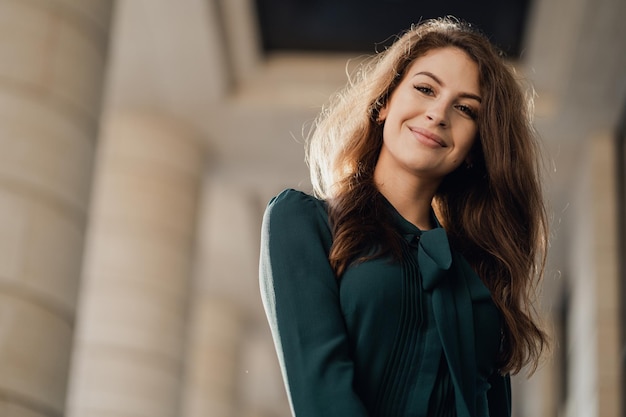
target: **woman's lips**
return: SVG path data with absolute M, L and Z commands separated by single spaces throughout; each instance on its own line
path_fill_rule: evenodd
M 445 143 L 441 137 L 425 129 L 417 127 L 411 127 L 410 129 L 418 140 L 428 146 L 435 147 L 447 147 L 446 143 Z

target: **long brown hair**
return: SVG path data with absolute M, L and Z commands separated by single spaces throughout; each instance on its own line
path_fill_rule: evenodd
M 433 49 L 453 46 L 464 51 L 478 64 L 482 102 L 478 120 L 478 136 L 471 153 L 472 168 L 462 166 L 444 178 L 435 196 L 434 207 L 448 234 L 452 246 L 464 255 L 490 290 L 494 301 L 504 317 L 504 349 L 501 359 L 501 371 L 517 373 L 528 363 L 535 369 L 549 338 L 539 325 L 533 305 L 538 284 L 542 276 L 546 257 L 547 222 L 540 181 L 538 147 L 531 121 L 530 98 L 525 96 L 512 68 L 487 38 L 468 24 L 451 18 L 426 20 L 407 31 L 388 49 L 363 64 L 344 90 L 333 97 L 317 119 L 308 141 L 307 159 L 316 196 L 329 201 L 329 215 L 334 237 L 329 260 L 339 278 L 351 263 L 386 254 L 399 256 L 402 241 L 385 213 L 384 202 L 373 181 L 373 173 L 382 144 L 382 126 L 377 121 L 379 113 L 413 61 Z

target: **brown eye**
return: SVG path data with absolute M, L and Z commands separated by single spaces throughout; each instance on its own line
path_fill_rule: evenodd
M 426 95 L 430 95 L 429 96 L 434 94 L 434 92 L 432 88 L 425 86 L 414 86 L 415 89 L 420 92 Z
M 474 120 L 477 118 L 477 114 L 475 110 L 469 106 L 465 105 L 457 105 L 456 108 L 465 114 L 469 117 Z

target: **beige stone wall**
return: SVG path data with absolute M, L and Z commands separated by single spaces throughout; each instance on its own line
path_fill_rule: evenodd
M 86 220 L 107 47 L 111 1 L 1 0 L 0 5 L 0 292 L 0 416 L 63 416 L 64 405 Z

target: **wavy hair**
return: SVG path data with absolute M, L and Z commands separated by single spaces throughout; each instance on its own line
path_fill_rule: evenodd
M 444 178 L 435 195 L 433 206 L 446 230 L 452 246 L 463 254 L 490 290 L 494 301 L 504 317 L 503 352 L 500 359 L 501 372 L 517 373 L 527 364 L 533 372 L 549 340 L 541 327 L 534 306 L 536 291 L 544 270 L 547 246 L 547 220 L 540 181 L 538 144 L 531 120 L 532 99 L 524 94 L 513 69 L 486 37 L 469 24 L 452 18 L 424 20 L 400 36 L 389 48 L 362 64 L 343 90 L 332 97 L 319 115 L 307 140 L 307 161 L 316 196 L 328 201 L 334 241 L 328 258 L 338 278 L 354 262 L 385 255 L 401 256 L 402 241 L 385 212 L 384 200 L 374 184 L 373 175 L 382 143 L 382 125 L 377 122 L 378 115 L 414 60 L 436 48 L 455 47 L 464 51 L 478 66 L 482 102 L 478 118 L 478 136 L 470 153 L 473 167 L 461 166 Z

